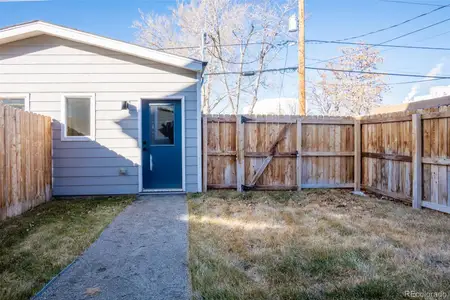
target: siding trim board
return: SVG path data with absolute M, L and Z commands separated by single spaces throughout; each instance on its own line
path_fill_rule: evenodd
M 138 102 L 137 110 L 138 114 L 138 138 L 139 156 L 138 177 L 138 192 L 142 192 L 143 190 L 143 172 L 142 167 L 143 163 L 142 150 L 142 97 Z
M 198 192 L 202 192 L 202 157 L 200 149 L 202 149 L 202 138 L 201 140 L 202 132 L 201 125 L 202 119 L 201 121 L 202 110 L 201 106 L 202 100 L 202 85 L 203 77 L 201 73 L 197 73 L 197 108 L 196 106 L 197 112 L 197 130 L 196 134 L 197 138 L 197 188 Z

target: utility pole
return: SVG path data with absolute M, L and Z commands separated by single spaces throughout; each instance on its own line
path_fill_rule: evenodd
M 299 95 L 298 111 L 299 115 L 306 115 L 306 101 L 305 78 L 305 19 L 304 0 L 298 0 L 299 10 L 299 16 L 298 20 L 299 24 L 298 33 L 298 69 L 299 91 Z

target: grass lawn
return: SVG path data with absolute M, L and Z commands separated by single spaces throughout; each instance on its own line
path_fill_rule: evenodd
M 194 299 L 408 299 L 404 291 L 427 292 L 446 292 L 448 296 L 440 299 L 450 298 L 450 215 L 428 210 L 414 211 L 406 205 L 372 197 L 368 198 L 355 196 L 344 190 L 309 190 L 300 192 L 251 192 L 240 194 L 230 191 L 216 191 L 190 195 L 189 203 L 190 215 L 190 267 Z M 439 299 L 418 297 L 413 299 Z
M 9 219 L 0 223 L 0 299 L 28 299 L 38 291 L 55 275 L 84 251 L 100 234 L 105 227 L 130 203 L 133 197 L 111 197 L 76 200 L 57 200 L 46 203 L 20 216 Z

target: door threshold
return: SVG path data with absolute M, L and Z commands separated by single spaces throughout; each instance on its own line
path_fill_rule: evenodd
M 160 193 L 158 194 L 165 193 L 186 193 L 182 190 L 184 189 L 145 189 L 139 194 L 153 194 Z

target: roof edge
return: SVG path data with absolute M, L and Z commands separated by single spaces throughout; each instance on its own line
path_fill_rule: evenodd
M 0 29 L 0 45 L 40 35 L 45 34 L 98 47 L 138 57 L 189 70 L 196 72 L 203 72 L 206 65 L 205 62 L 190 58 L 167 53 L 152 49 L 122 41 L 71 28 L 37 20 L 5 27 Z

